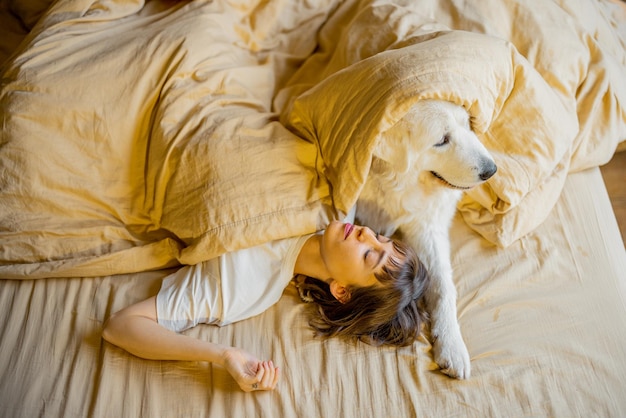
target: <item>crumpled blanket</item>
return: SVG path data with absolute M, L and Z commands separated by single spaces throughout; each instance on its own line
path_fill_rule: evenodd
M 308 59 L 276 100 L 283 122 L 300 136 L 319 142 L 335 205 L 344 211 L 355 203 L 368 172 L 373 148 L 383 132 L 399 120 L 416 101 L 430 98 L 448 100 L 463 106 L 469 111 L 473 129 L 495 157 L 499 172 L 484 185 L 466 193 L 458 206 L 466 223 L 493 244 L 507 246 L 534 229 L 545 219 L 559 196 L 568 173 L 603 164 L 610 159 L 618 143 L 626 138 L 626 33 L 608 13 L 614 5 L 610 2 L 537 2 L 497 1 L 439 2 L 435 1 L 397 2 L 365 0 L 346 4 L 321 30 L 319 51 Z
M 625 37 L 609 1 L 535 2 L 532 7 L 512 1 L 439 2 L 435 1 L 274 1 L 260 2 L 137 0 L 59 0 L 49 8 L 2 70 L 0 104 L 0 278 L 22 278 L 96 276 L 135 272 L 203 261 L 229 251 L 270 240 L 312 232 L 341 216 L 356 200 L 369 169 L 372 147 L 383 132 L 403 115 L 414 101 L 432 97 L 455 101 L 470 110 L 474 128 L 497 159 L 499 173 L 484 186 L 466 194 L 459 207 L 466 222 L 494 244 L 507 245 L 539 224 L 557 199 L 567 173 L 607 162 L 619 141 L 626 139 Z
M 273 93 L 278 80 L 294 72 L 285 60 L 297 61 L 302 48 L 312 52 L 315 39 L 304 42 L 304 32 L 315 31 L 326 17 L 319 9 L 280 0 L 261 7 L 236 7 L 225 2 L 117 1 L 57 1 L 28 36 L 19 52 L 4 67 L 0 100 L 1 137 L 0 142 L 0 278 L 28 278 L 98 276 L 159 269 L 180 264 L 194 264 L 227 251 L 321 229 L 335 213 L 328 199 L 328 187 L 315 172 L 315 146 L 288 131 L 271 110 Z M 283 22 L 280 14 L 290 10 L 293 15 Z

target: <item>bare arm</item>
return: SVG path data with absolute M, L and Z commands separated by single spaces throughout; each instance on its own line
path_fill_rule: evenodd
M 124 349 L 130 353 L 146 359 L 159 360 L 205 361 L 224 367 L 238 383 L 241 389 L 245 391 L 274 389 L 280 374 L 279 369 L 273 365 L 272 361 L 260 361 L 252 355 L 241 349 L 201 340 L 176 333 L 165 328 L 158 324 L 156 310 L 156 298 L 152 297 L 122 310 L 111 316 L 105 325 L 103 332 L 103 338 L 107 341 Z

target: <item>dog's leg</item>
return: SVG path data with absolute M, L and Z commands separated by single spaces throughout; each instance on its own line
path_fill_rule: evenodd
M 431 279 L 431 283 L 425 295 L 426 306 L 431 318 L 431 334 L 433 342 L 433 354 L 435 362 L 440 366 L 442 373 L 455 378 L 464 379 L 469 378 L 471 366 L 469 354 L 462 337 L 457 318 L 456 297 L 456 289 L 453 281 L 450 254 L 449 235 L 447 230 L 430 228 L 422 226 L 421 230 L 400 230 L 406 240 L 412 244 L 421 260 L 428 269 Z M 407 224 L 404 228 L 411 228 Z

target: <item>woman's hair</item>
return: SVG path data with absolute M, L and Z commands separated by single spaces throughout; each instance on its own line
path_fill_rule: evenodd
M 386 345 L 402 346 L 411 345 L 420 334 L 422 323 L 427 319 L 427 315 L 421 307 L 419 302 L 429 284 L 429 278 L 426 269 L 412 249 L 402 242 L 394 239 L 393 244 L 396 254 L 390 257 L 380 273 L 375 274 L 379 284 L 374 286 L 350 288 L 350 299 L 342 304 L 331 293 L 329 284 L 316 278 L 301 276 L 297 282 L 298 290 L 305 301 L 315 303 L 309 323 L 315 330 L 318 336 L 337 336 L 356 337 L 370 345 Z

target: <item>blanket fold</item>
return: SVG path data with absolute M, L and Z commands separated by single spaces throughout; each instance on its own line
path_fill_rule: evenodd
M 194 264 L 230 251 L 275 239 L 315 232 L 335 216 L 325 183 L 315 171 L 315 145 L 295 136 L 278 123 L 270 107 L 275 85 L 291 67 L 282 63 L 315 46 L 299 33 L 323 22 L 327 9 L 275 2 L 272 7 L 296 12 L 298 16 L 287 21 L 271 21 L 263 27 L 252 27 L 248 14 L 272 14 L 271 7 L 225 10 L 226 4 L 201 2 L 151 2 L 144 7 L 143 1 L 101 2 L 83 1 L 57 1 L 32 32 L 26 46 L 5 68 L 0 96 L 2 128 L 0 144 L 0 278 L 23 278 L 101 276 L 157 269 L 179 264 Z
M 417 100 L 433 98 L 452 101 L 465 107 L 470 114 L 473 129 L 494 156 L 499 168 L 498 173 L 484 185 L 466 193 L 459 206 L 465 221 L 485 238 L 495 244 L 507 246 L 532 230 L 544 220 L 559 196 L 567 173 L 606 163 L 620 141 L 626 138 L 625 81 L 620 75 L 626 73 L 623 39 L 598 27 L 608 21 L 601 9 L 589 8 L 583 23 L 593 27 L 585 28 L 571 17 L 583 18 L 547 0 L 539 10 L 505 1 L 499 6 L 500 12 L 525 21 L 526 25 L 518 29 L 507 27 L 510 42 L 497 35 L 502 22 L 489 19 L 495 14 L 480 2 L 465 5 L 465 12 L 473 7 L 482 9 L 483 33 L 471 33 L 460 29 L 443 31 L 441 25 L 470 26 L 471 20 L 451 21 L 450 16 L 466 16 L 452 3 L 443 2 L 447 18 L 437 18 L 440 13 L 432 2 L 422 2 L 419 7 L 385 1 L 361 1 L 347 4 L 337 20 L 329 22 L 321 31 L 319 51 L 304 63 L 285 90 L 279 93 L 275 104 L 282 112 L 282 121 L 296 133 L 320 144 L 320 151 L 329 181 L 333 186 L 333 202 L 343 211 L 355 202 L 368 172 L 372 151 L 381 134 L 400 119 Z M 359 34 L 366 33 L 374 26 L 365 48 Z M 431 4 L 435 18 L 427 13 Z
M 3 68 L 0 102 L 0 278 L 28 278 L 112 275 L 200 262 L 223 253 L 276 239 L 314 232 L 349 210 L 356 201 L 369 172 L 372 152 L 382 135 L 419 100 L 431 98 L 454 101 L 468 109 L 474 129 L 495 158 L 500 170 L 488 183 L 467 193 L 458 206 L 466 223 L 488 240 L 504 247 L 535 228 L 544 219 L 559 196 L 568 173 L 605 163 L 626 135 L 626 36 L 622 6 L 608 0 L 543 0 L 527 4 L 512 0 L 443 1 L 361 0 L 214 2 L 153 0 L 59 0 L 51 4 Z

